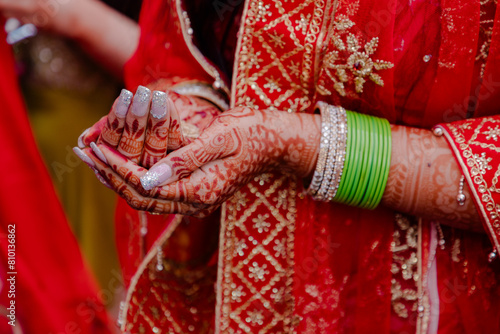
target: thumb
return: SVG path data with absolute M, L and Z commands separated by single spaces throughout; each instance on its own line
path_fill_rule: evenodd
M 222 133 L 211 136 L 211 131 L 207 131 L 200 137 L 189 144 L 169 154 L 152 167 L 146 174 L 141 177 L 141 184 L 145 190 L 150 190 L 155 187 L 166 185 L 186 177 L 209 162 L 235 154 L 241 146 L 241 140 L 236 136 L 231 135 L 231 133 Z

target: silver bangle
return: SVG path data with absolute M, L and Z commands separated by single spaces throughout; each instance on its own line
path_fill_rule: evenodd
M 344 166 L 345 156 L 347 141 L 347 120 L 345 108 L 332 106 L 319 101 L 318 106 L 322 115 L 320 149 L 318 160 L 311 184 L 308 190 L 309 194 L 312 195 L 315 200 L 330 201 L 334 198 L 338 189 Z
M 335 159 L 337 159 L 333 163 L 334 172 L 326 200 L 329 201 L 333 200 L 337 192 L 341 179 L 344 166 L 346 149 L 347 141 L 347 121 L 346 112 L 344 108 L 340 107 L 336 107 L 338 110 L 338 115 L 337 138 Z
M 326 162 L 325 167 L 323 173 L 322 182 L 320 188 L 315 197 L 315 199 L 320 200 L 326 200 L 332 180 L 333 175 L 334 173 L 336 157 L 337 132 L 338 122 L 338 114 L 337 109 L 332 107 L 329 104 L 323 112 L 324 117 L 326 118 L 329 125 L 330 125 L 331 133 L 328 139 L 329 139 Z
M 169 89 L 181 95 L 189 95 L 198 97 L 206 100 L 212 103 L 218 107 L 222 111 L 229 110 L 229 105 L 225 96 L 219 92 L 213 89 L 211 85 L 199 82 L 188 82 L 177 84 Z
M 308 189 L 308 193 L 314 197 L 318 192 L 322 184 L 324 171 L 328 154 L 328 149 L 330 141 L 331 131 L 332 131 L 331 126 L 328 121 L 328 117 L 322 113 L 321 129 L 320 146 L 317 163 L 316 166 L 311 183 Z M 325 110 L 328 105 L 323 102 L 319 102 L 318 106 L 321 111 Z

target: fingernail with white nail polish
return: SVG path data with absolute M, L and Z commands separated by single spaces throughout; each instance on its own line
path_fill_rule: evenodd
M 100 160 L 107 164 L 108 163 L 106 158 L 102 152 L 99 148 L 95 143 L 96 142 L 91 142 L 90 145 L 93 151 L 97 156 Z
M 98 180 L 104 185 L 110 189 L 113 189 L 109 183 L 101 176 L 98 170 L 94 169 L 94 171 Z
M 133 114 L 139 117 L 146 115 L 149 105 L 151 95 L 151 91 L 147 88 L 143 86 L 139 86 L 134 97 L 132 104 L 132 109 L 131 109 Z
M 74 146 L 73 151 L 83 162 L 85 162 L 89 167 L 93 168 L 95 167 L 95 163 L 79 148 Z
M 125 89 L 122 89 L 118 100 L 115 109 L 115 113 L 117 116 L 122 118 L 126 116 L 127 112 L 132 100 L 133 94 L 129 91 Z
M 151 116 L 156 119 L 161 119 L 166 116 L 167 110 L 167 95 L 165 92 L 159 91 L 154 91 L 153 93 L 151 111 Z
M 90 128 L 88 128 L 79 136 L 78 141 L 78 147 L 82 149 L 85 148 L 85 145 L 83 141 L 83 137 L 89 132 Z
M 159 185 L 171 177 L 172 171 L 170 167 L 166 164 L 162 163 L 153 167 L 144 175 L 140 179 L 142 185 L 145 190 L 150 190 L 155 187 Z

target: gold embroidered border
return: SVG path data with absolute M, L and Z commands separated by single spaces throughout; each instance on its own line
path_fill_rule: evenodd
M 421 278 L 418 271 L 418 266 L 421 260 L 418 256 L 419 254 L 418 223 L 409 217 L 397 213 L 395 216 L 395 225 L 393 235 L 392 247 L 393 257 L 391 269 L 392 274 L 391 285 L 391 302 L 394 313 L 401 318 L 408 319 L 412 313 L 417 310 L 418 302 L 418 283 Z
M 495 210 L 498 205 L 494 200 L 488 186 L 481 173 L 479 173 L 473 177 L 470 173 L 467 167 L 466 161 L 470 159 L 474 155 L 472 149 L 461 131 L 454 124 L 448 124 L 447 127 L 437 126 L 443 130 L 444 135 L 455 155 L 460 158 L 458 160 L 464 176 L 467 181 L 471 192 L 476 202 L 484 222 L 485 227 L 488 231 L 495 249 L 500 250 L 500 242 L 498 238 L 500 234 L 500 220 Z M 478 129 L 487 121 L 493 120 L 485 117 Z M 474 159 L 472 159 L 475 168 L 481 168 Z M 485 191 L 482 195 L 477 191 L 480 186 Z M 477 136 L 477 128 L 474 135 Z M 460 144 L 460 148 L 456 146 Z M 451 134 L 447 131 L 450 130 Z
M 119 319 L 122 319 L 121 330 L 126 331 L 128 309 L 130 305 L 132 299 L 136 291 L 136 286 L 140 278 L 144 273 L 148 266 L 151 261 L 156 259 L 157 251 L 158 247 L 164 244 L 171 235 L 182 221 L 182 216 L 177 214 L 174 219 L 161 235 L 156 241 L 144 258 L 130 282 L 129 288 L 128 288 L 124 306 L 119 315 Z
M 269 333 L 277 323 L 282 323 L 285 332 L 293 332 L 294 323 L 293 313 L 295 302 L 293 296 L 294 252 L 294 234 L 295 228 L 297 185 L 289 176 L 273 177 L 264 173 L 223 205 L 220 235 L 219 264 L 217 287 L 216 333 L 233 333 L 232 323 L 236 323 L 239 329 L 247 333 L 254 333 L 260 326 L 259 333 Z M 258 243 L 252 232 L 260 218 L 273 223 L 266 225 L 260 225 L 263 229 Z M 259 323 L 264 317 L 262 312 L 268 312 L 272 319 L 269 323 Z M 264 309 L 256 309 L 252 306 L 255 301 L 260 302 Z M 274 201 L 280 202 L 284 207 L 278 209 Z M 258 189 L 267 183 L 271 184 L 263 190 Z M 255 257 L 263 257 L 266 259 L 253 261 Z M 253 197 L 248 204 L 246 195 Z M 245 300 L 239 297 L 245 295 Z M 270 216 L 263 212 L 270 212 Z M 241 287 L 236 283 L 241 282 Z
M 421 218 L 419 218 L 418 223 L 418 273 L 419 277 L 417 283 L 418 281 L 418 310 L 417 327 L 416 334 L 426 334 L 428 329 L 430 318 L 430 311 L 431 307 L 428 292 L 428 290 L 425 285 L 428 281 L 428 271 L 423 272 L 425 271 L 423 260 L 423 232 L 422 225 L 423 223 Z
M 233 107 L 237 105 L 244 105 L 258 109 L 260 107 L 293 111 L 305 110 L 311 105 L 311 101 L 314 96 L 314 63 L 317 59 L 317 47 L 318 37 L 325 35 L 327 16 L 331 3 L 327 7 L 323 0 L 319 1 L 308 0 L 298 3 L 294 8 L 289 2 L 285 8 L 281 1 L 275 0 L 266 5 L 262 1 L 250 0 L 245 8 L 244 17 L 240 31 L 234 69 L 231 101 Z M 298 36 L 299 27 L 303 27 L 304 35 Z M 284 24 L 279 29 L 275 29 L 278 24 Z M 259 66 L 261 62 L 265 63 L 263 67 Z M 300 20 L 295 20 L 300 15 Z M 258 44 L 259 50 L 255 49 Z M 288 51 L 284 52 L 286 46 Z
M 186 11 L 182 7 L 182 0 L 175 0 L 176 9 L 178 18 L 180 25 L 183 37 L 186 44 L 191 53 L 202 67 L 209 75 L 213 77 L 215 81 L 213 84 L 214 88 L 222 90 L 226 95 L 229 95 L 229 90 L 226 84 L 221 78 L 219 71 L 214 66 L 209 63 L 205 57 L 193 43 L 192 29 L 190 25 L 190 20 Z

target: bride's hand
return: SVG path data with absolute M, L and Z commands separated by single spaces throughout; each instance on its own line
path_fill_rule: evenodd
M 174 150 L 187 144 L 203 130 L 206 126 L 220 111 L 210 102 L 191 96 L 183 96 L 170 91 L 165 92 L 159 91 L 150 92 L 148 88 L 140 86 L 134 96 L 128 90 L 123 90 L 113 105 L 109 114 L 83 133 L 79 139 L 79 147 L 91 146 L 99 157 L 105 162 L 106 161 L 96 144 L 104 144 L 120 153 L 128 159 L 144 167 L 148 168 L 165 156 L 168 150 Z
M 230 197 L 241 187 L 249 182 L 256 176 L 262 173 L 275 170 L 286 171 L 302 176 L 310 175 L 315 165 L 320 135 L 320 119 L 318 115 L 296 114 L 274 111 L 263 111 L 247 108 L 235 108 L 217 117 L 205 130 L 198 139 L 172 152 L 155 164 L 149 171 L 105 145 L 98 145 L 108 164 L 103 163 L 89 148 L 85 151 L 92 160 L 100 174 L 115 191 L 127 200 L 130 205 L 139 210 L 163 213 L 178 213 L 202 217 L 212 212 L 223 202 Z

